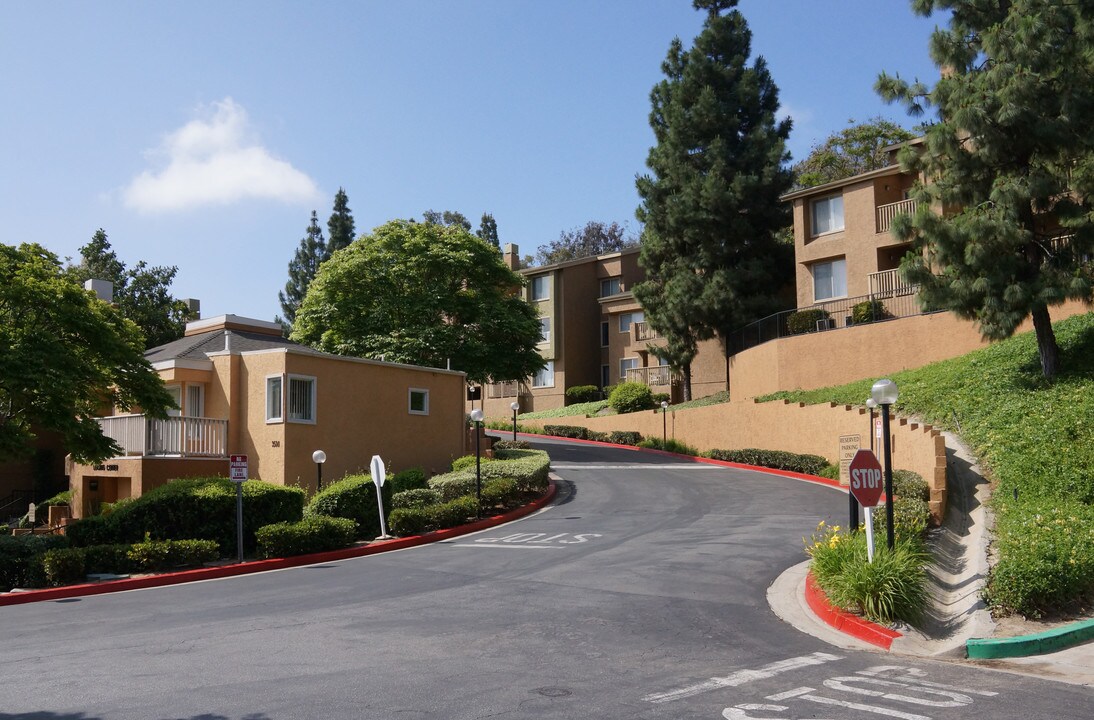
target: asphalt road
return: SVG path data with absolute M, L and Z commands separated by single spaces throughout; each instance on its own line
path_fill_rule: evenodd
M 776 575 L 804 558 L 802 543 L 821 519 L 840 524 L 846 513 L 845 496 L 830 488 L 758 473 L 711 467 L 643 453 L 558 442 L 544 444 L 563 483 L 555 504 L 518 522 L 443 543 L 352 560 L 201 583 L 0 608 L 0 718 L 26 720 L 382 718 L 823 718 L 855 720 L 862 718 L 1091 718 L 1094 714 L 1092 690 L 956 664 L 835 649 L 784 624 L 770 612 L 764 596 Z

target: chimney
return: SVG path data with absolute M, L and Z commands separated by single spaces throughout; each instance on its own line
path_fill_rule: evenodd
M 188 320 L 195 320 L 200 319 L 200 300 L 193 298 L 184 298 L 180 300 L 188 307 Z
M 515 271 L 520 268 L 519 250 L 517 245 L 509 243 L 504 246 L 503 257 L 503 261 L 507 267 Z
M 224 352 L 230 354 L 232 350 L 231 346 L 232 334 L 232 330 L 225 330 L 224 335 L 225 344 L 224 347 Z
M 96 279 L 90 279 L 84 282 L 84 289 L 94 292 L 99 299 L 107 303 L 113 303 L 113 283 L 109 281 Z

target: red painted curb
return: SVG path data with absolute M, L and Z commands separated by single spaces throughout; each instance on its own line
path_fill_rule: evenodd
M 851 614 L 832 606 L 824 592 L 816 582 L 811 570 L 806 577 L 805 599 L 809 607 L 823 622 L 844 633 L 889 651 L 894 639 L 903 636 L 899 632 L 883 627 L 856 615 Z
M 13 605 L 130 590 L 165 586 L 203 580 L 208 580 L 361 557 L 445 540 L 503 524 L 528 515 L 550 503 L 558 492 L 554 480 L 549 480 L 549 487 L 544 495 L 531 503 L 504 514 L 487 518 L 461 526 L 431 532 L 421 535 L 374 542 L 364 546 L 283 558 L 259 560 L 213 568 L 204 568 L 89 584 L 75 585 L 13 593 L 0 594 L 0 606 Z

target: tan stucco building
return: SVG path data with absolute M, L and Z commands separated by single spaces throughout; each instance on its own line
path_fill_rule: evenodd
M 229 455 L 247 455 L 249 477 L 315 492 L 319 477 L 312 452 L 322 449 L 327 457 L 322 469 L 324 485 L 354 472 L 367 472 L 372 455 L 381 455 L 390 472 L 417 466 L 438 473 L 465 452 L 466 432 L 464 413 L 465 375 L 458 372 L 325 354 L 283 338 L 281 327 L 274 323 L 228 315 L 188 323 L 184 338 L 146 352 L 146 357 L 160 375 L 180 408 L 162 421 L 138 413 L 100 418 L 104 433 L 117 441 L 125 453 L 94 467 L 69 463 L 70 486 L 74 492 L 73 508 L 78 517 L 94 510 L 99 503 L 137 496 L 174 478 L 229 474 Z

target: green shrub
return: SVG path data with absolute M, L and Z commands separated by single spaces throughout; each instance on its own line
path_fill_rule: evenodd
M 841 533 L 839 527 L 826 527 L 823 521 L 807 544 L 806 551 L 811 557 L 814 577 L 833 605 L 859 613 L 873 622 L 888 623 L 898 620 L 914 623 L 920 619 L 927 604 L 927 575 L 925 567 L 929 557 L 919 539 L 900 539 L 890 552 L 876 537 L 874 562 L 869 564 L 865 533 Z
M 452 471 L 459 471 L 468 468 L 474 468 L 476 464 L 477 459 L 475 455 L 468 455 L 453 459 L 451 466 Z M 478 458 L 480 463 L 489 460 L 484 458 Z
M 652 400 L 655 407 L 660 407 L 661 402 L 665 402 L 667 403 L 671 402 L 671 396 L 667 393 L 652 393 Z
M 582 426 L 556 425 L 544 425 L 543 432 L 547 435 L 558 437 L 577 439 L 587 439 L 588 433 L 588 429 Z
M 892 479 L 894 496 L 898 497 L 917 498 L 927 502 L 930 498 L 930 492 L 928 484 L 919 474 L 913 471 L 901 469 L 895 469 L 892 474 Z
M 483 465 L 481 470 L 483 483 L 492 479 L 505 477 L 514 478 L 517 482 L 521 493 L 528 495 L 541 494 L 547 488 L 547 478 L 551 462 L 546 452 L 535 450 L 507 450 L 505 460 L 498 459 Z M 459 497 L 475 493 L 476 475 L 474 467 L 456 472 L 447 473 L 435 476 L 429 480 L 430 487 L 440 492 L 444 503 Z
M 175 540 L 147 540 L 132 545 L 127 553 L 128 559 L 133 562 L 137 570 L 143 572 L 169 570 L 195 566 L 218 559 L 221 553 L 218 543 L 213 540 L 185 539 Z
M 236 548 L 236 485 L 225 478 L 187 478 L 173 481 L 130 501 L 116 504 L 113 513 L 104 518 L 86 518 L 65 529 L 74 547 L 98 544 L 139 543 L 147 537 L 154 540 L 185 539 L 213 540 L 228 552 Z M 280 486 L 253 480 L 242 483 L 244 514 L 244 550 L 255 548 L 254 531 L 259 527 L 279 521 L 300 520 L 305 494 L 302 489 Z
M 530 420 L 563 417 L 586 416 L 598 414 L 609 405 L 608 400 L 600 400 L 591 402 L 581 403 L 546 410 L 524 413 L 519 416 L 519 420 Z M 493 427 L 500 430 L 512 430 L 511 420 L 507 422 L 499 420 Z M 518 424 L 518 429 L 522 429 L 522 425 Z
M 419 467 L 404 470 L 395 474 L 386 480 L 385 485 L 391 484 L 393 494 L 408 490 L 428 488 L 425 470 Z
M 816 455 L 791 453 L 791 452 L 749 448 L 738 450 L 727 450 L 713 449 L 703 454 L 712 459 L 815 475 L 819 474 L 830 463 L 824 458 Z
M 650 409 L 655 406 L 651 389 L 645 384 L 634 382 L 623 382 L 616 386 L 609 397 L 609 405 L 620 414 L 635 412 Z
M 140 571 L 139 565 L 129 557 L 128 553 L 133 546 L 128 544 L 112 544 L 108 545 L 95 545 L 82 548 L 85 561 L 85 569 L 87 573 L 102 573 L 125 574 Z
M 820 477 L 838 481 L 840 473 L 840 469 L 839 465 L 830 464 L 825 466 L 817 475 Z
M 817 331 L 817 322 L 823 320 L 830 320 L 831 317 L 829 312 L 820 308 L 800 310 L 787 316 L 787 325 L 788 329 L 791 334 L 798 334 Z
M 295 523 L 282 522 L 265 526 L 256 531 L 259 556 L 263 558 L 283 557 L 328 551 L 343 548 L 353 544 L 356 536 L 356 523 L 350 519 L 318 515 L 307 517 Z
M 501 457 L 498 451 L 515 450 L 524 450 L 531 449 L 531 445 L 528 441 L 522 440 L 499 440 L 494 442 L 492 447 L 495 452 L 495 457 Z
M 483 509 L 496 509 L 507 510 L 520 504 L 521 498 L 518 484 L 514 478 L 495 478 L 482 486 L 482 503 Z
M 593 402 L 601 399 L 601 391 L 596 385 L 581 385 L 568 388 L 565 392 L 565 396 L 568 404 Z
M 637 446 L 642 439 L 641 433 L 634 431 L 620 431 L 611 431 L 608 436 L 608 442 L 624 445 Z
M 637 447 L 655 449 L 692 456 L 699 456 L 699 451 L 695 448 L 684 443 L 671 438 L 666 440 L 651 437 L 643 440 L 637 443 Z
M 85 560 L 85 552 L 83 548 L 58 548 L 47 551 L 42 557 L 41 561 L 45 575 L 46 583 L 50 586 L 58 586 L 85 582 L 87 574 Z
M 376 490 L 370 475 L 348 476 L 316 494 L 304 509 L 304 517 L 324 516 L 346 518 L 356 522 L 358 538 L 374 538 L 380 533 L 379 510 L 377 505 Z M 389 507 L 392 493 L 392 486 L 385 482 L 382 491 L 385 507 Z
M 42 557 L 48 550 L 66 547 L 70 543 L 64 535 L 0 535 L 0 591 L 6 591 L 16 587 L 41 587 L 47 582 L 42 563 Z
M 436 490 L 428 488 L 414 488 L 416 489 L 407 490 L 393 494 L 391 503 L 392 509 L 405 508 L 420 508 L 441 503 L 441 494 Z
M 874 322 L 885 319 L 889 319 L 893 317 L 881 300 L 875 299 L 860 302 L 854 305 L 852 309 L 852 322 L 857 325 Z
M 605 442 L 608 440 L 609 434 L 605 432 L 588 429 L 586 433 L 586 439 L 594 441 Z
M 400 536 L 408 536 L 464 524 L 477 516 L 476 497 L 472 495 L 460 497 L 445 503 L 419 508 L 401 508 L 393 510 L 389 518 L 389 531 Z

